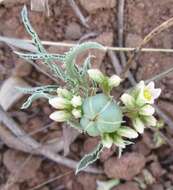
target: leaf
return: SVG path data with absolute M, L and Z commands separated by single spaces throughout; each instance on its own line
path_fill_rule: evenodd
M 91 55 L 89 55 L 85 60 L 83 66 L 81 70 L 81 77 L 84 77 L 87 73 L 88 69 L 92 68 L 91 67 L 91 58 L 95 57 Z
M 41 59 L 45 60 L 46 59 L 57 60 L 63 62 L 63 61 L 65 57 L 64 55 L 56 54 L 51 54 L 47 53 L 37 54 L 23 53 L 16 51 L 14 51 L 14 53 L 25 59 L 33 60 L 37 60 Z
M 30 35 L 31 35 L 33 42 L 37 48 L 38 52 L 42 53 L 46 53 L 46 51 L 41 43 L 41 42 L 37 34 L 33 28 L 32 27 L 28 18 L 28 14 L 26 6 L 24 6 L 21 12 L 22 20 L 24 24 L 25 28 Z
M 103 149 L 103 145 L 100 143 L 99 143 L 95 150 L 92 152 L 84 156 L 80 161 L 76 169 L 76 173 L 75 171 L 76 174 L 83 170 L 89 165 L 96 161 L 99 157 L 101 152 Z
M 48 94 L 44 93 L 39 92 L 41 93 L 35 93 L 30 96 L 29 97 L 27 100 L 28 101 L 25 101 L 21 108 L 21 109 L 25 109 L 29 107 L 32 103 L 33 101 L 40 98 L 44 98 L 48 99 L 54 97 Z
M 89 49 L 95 49 L 106 50 L 105 47 L 98 43 L 94 42 L 86 42 L 81 44 L 74 46 L 76 47 L 71 48 L 69 52 L 67 52 L 65 58 L 64 62 L 66 66 L 66 69 L 67 73 L 71 78 L 80 77 L 77 68 L 75 60 L 77 55 Z
M 47 56 L 48 55 L 46 50 L 42 44 L 41 41 L 38 36 L 34 29 L 32 27 L 28 18 L 28 15 L 26 6 L 24 6 L 21 12 L 22 20 L 24 24 L 25 28 L 30 35 L 31 35 L 33 42 L 37 48 L 40 57 L 45 57 L 44 62 L 50 69 L 53 73 L 57 77 L 64 81 L 66 80 L 65 74 L 64 72 L 59 65 L 52 63 L 54 60 L 51 56 Z M 62 57 L 59 55 L 57 55 L 57 57 Z M 23 53 L 19 53 L 17 54 L 21 54 Z M 33 56 L 29 56 L 30 58 Z M 24 57 L 24 54 L 23 55 Z M 45 56 L 46 55 L 46 58 Z
M 42 92 L 48 92 L 48 93 L 52 92 L 56 92 L 56 91 L 58 87 L 57 85 L 45 85 L 47 86 L 36 87 L 30 88 L 16 87 L 17 90 L 25 94 L 30 94 Z

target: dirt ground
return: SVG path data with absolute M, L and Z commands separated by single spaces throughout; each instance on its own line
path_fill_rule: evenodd
M 39 185 L 57 176 L 59 177 L 55 180 L 35 189 L 44 190 L 58 190 L 62 189 L 73 190 L 96 190 L 96 180 L 121 179 L 121 183 L 112 190 L 137 190 L 141 189 L 154 190 L 173 190 L 173 158 L 172 147 L 166 144 L 158 145 L 154 138 L 155 134 L 151 131 L 147 129 L 143 137 L 139 137 L 134 145 L 129 146 L 123 153 L 122 157 L 119 160 L 114 150 L 105 150 L 102 154 L 100 159 L 95 165 L 104 168 L 104 174 L 95 175 L 83 172 L 75 176 L 73 170 L 44 158 L 45 157 L 32 156 L 25 165 L 21 168 L 22 163 L 28 158 L 29 154 L 10 148 L 1 139 L 0 150 L 0 189 L 5 189 L 5 184 L 12 184 L 10 190 L 30 190 Z M 92 40 L 97 41 L 107 46 L 118 46 L 118 37 L 117 33 L 118 29 L 117 17 L 118 9 L 118 0 L 97 0 L 93 1 L 87 0 L 78 0 L 77 3 L 87 21 L 89 28 L 85 27 L 80 21 L 69 4 L 67 0 L 49 0 L 49 6 L 50 14 L 49 16 L 44 12 L 29 11 L 30 21 L 42 40 L 70 42 L 76 42 L 88 40 Z M 136 47 L 150 31 L 160 24 L 173 16 L 173 0 L 129 0 L 125 1 L 124 30 L 124 46 L 131 47 Z M 62 126 L 52 123 L 50 127 L 35 133 L 35 130 L 38 130 L 51 123 L 48 116 L 51 112 L 51 108 L 42 100 L 34 102 L 30 108 L 26 110 L 19 110 L 25 97 L 18 101 L 8 110 L 10 114 L 27 133 L 34 133 L 33 138 L 41 142 L 47 142 L 53 139 L 61 139 L 62 135 L 65 136 Z M 0 42 L 0 86 L 10 77 L 22 78 L 28 84 L 32 86 L 36 86 L 44 84 L 53 84 L 52 80 L 38 71 L 32 66 L 16 56 L 9 47 Z M 0 4 L 0 35 L 4 36 L 20 38 L 29 38 L 21 22 L 20 11 L 25 3 L 30 8 L 30 1 L 26 0 L 17 1 L 11 0 L 7 0 L 4 4 Z M 150 78 L 173 65 L 173 55 L 169 53 L 141 53 L 131 70 L 137 80 L 146 79 Z M 157 104 L 173 119 L 173 74 L 169 74 L 168 76 L 157 82 L 157 86 L 162 88 L 163 92 Z M 70 146 L 70 151 L 67 146 L 65 151 L 69 158 L 77 161 L 86 153 L 92 150 L 97 143 L 97 139 L 92 138 L 81 135 Z M 146 47 L 161 48 L 173 48 L 173 27 L 168 29 L 152 40 Z M 115 73 L 110 57 L 96 52 L 97 60 L 94 64 L 108 74 Z M 166 137 L 172 142 L 173 130 L 167 126 L 162 130 Z M 64 48 L 47 47 L 49 52 L 61 52 L 67 50 Z M 128 81 L 125 86 L 129 85 Z

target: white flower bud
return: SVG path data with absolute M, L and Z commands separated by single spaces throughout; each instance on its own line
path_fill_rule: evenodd
M 118 135 L 114 136 L 114 138 L 113 143 L 119 147 L 121 148 L 125 148 L 126 146 L 125 141 L 119 136 Z
M 67 100 L 67 99 L 60 97 L 57 97 L 49 99 L 49 104 L 53 107 L 57 109 L 65 109 L 69 107 L 71 105 L 70 101 Z
M 69 100 L 72 98 L 72 93 L 66 89 L 60 88 L 58 88 L 57 91 L 58 96 L 60 96 Z
M 144 131 L 144 127 L 145 128 L 144 124 L 141 120 L 140 118 L 136 118 L 132 120 L 133 125 L 136 131 L 140 133 L 141 135 Z
M 141 115 L 149 116 L 154 114 L 155 110 L 151 105 L 147 105 L 143 106 L 140 110 L 139 113 Z
M 156 118 L 153 116 L 146 116 L 145 115 L 144 120 L 146 124 L 146 125 L 151 126 L 156 126 L 157 122 Z
M 71 114 L 65 111 L 56 111 L 52 113 L 49 117 L 53 120 L 57 122 L 63 122 L 68 120 L 69 118 L 70 120 Z
M 103 74 L 100 70 L 96 69 L 90 69 L 86 72 L 88 72 L 89 77 L 93 80 L 98 83 L 102 83 L 103 82 L 105 78 Z
M 72 112 L 72 114 L 76 119 L 81 118 L 82 115 L 81 110 L 77 109 L 73 109 Z
M 119 86 L 122 80 L 118 75 L 114 75 L 112 76 L 108 79 L 108 83 L 110 87 L 115 87 Z
M 80 96 L 73 96 L 72 101 L 71 99 L 71 104 L 72 104 L 74 108 L 75 106 L 75 108 L 82 105 L 82 100 Z
M 138 136 L 138 133 L 134 130 L 128 127 L 120 127 L 120 129 L 118 129 L 117 133 L 120 137 L 121 136 L 132 139 L 135 138 L 139 137 Z
M 133 96 L 130 95 L 126 93 L 124 93 L 120 98 L 124 105 L 128 108 L 134 108 L 135 106 L 135 101 L 133 97 Z
M 113 139 L 108 135 L 110 134 L 103 134 L 102 138 L 101 142 L 102 141 L 103 146 L 107 148 L 111 148 L 111 147 L 113 143 Z

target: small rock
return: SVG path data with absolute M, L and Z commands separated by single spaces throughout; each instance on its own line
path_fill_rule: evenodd
M 151 162 L 150 169 L 154 177 L 158 178 L 157 179 L 161 177 L 165 172 L 161 166 L 159 162 L 153 162 L 152 164 Z
M 104 148 L 100 155 L 100 161 L 102 162 L 106 162 L 104 161 L 108 160 L 108 158 L 112 156 L 115 152 L 116 147 L 114 146 L 110 148 Z
M 114 0 L 103 0 L 105 1 L 101 0 L 93 0 L 95 1 L 87 0 L 80 0 L 81 5 L 83 6 L 85 10 L 86 10 L 90 13 L 93 13 L 94 12 L 98 9 L 102 9 L 102 8 L 106 9 L 115 8 L 116 6 L 116 2 L 118 1 Z
M 82 183 L 83 189 L 84 190 L 96 190 L 96 178 L 92 175 L 86 173 L 82 173 L 77 176 L 77 180 L 81 185 Z
M 160 184 L 153 184 L 150 189 L 153 190 L 164 190 L 163 186 Z
M 96 138 L 89 138 L 84 142 L 84 146 L 83 149 L 85 154 L 87 154 L 94 150 L 98 144 L 99 142 L 100 141 Z
M 121 158 L 115 158 L 113 157 L 106 161 L 104 165 L 104 170 L 106 174 L 109 178 L 122 179 L 129 180 L 133 179 L 133 177 L 140 173 L 144 166 L 145 166 L 145 162 L 146 162 L 145 158 L 142 154 L 136 153 L 126 153 L 128 154 L 124 154 Z
M 18 173 L 17 182 L 22 182 L 29 179 L 36 177 L 36 172 L 39 168 L 42 160 L 40 158 L 36 157 L 32 157 L 31 159 L 27 160 L 27 162 L 24 166 L 22 165 L 26 160 L 28 157 L 29 156 L 21 152 L 9 149 L 5 153 L 4 152 L 3 163 L 11 174 L 13 175 L 14 174 L 21 168 L 21 171 Z
M 75 180 L 73 180 L 72 183 L 72 190 L 83 190 L 83 188 L 81 184 Z
M 138 183 L 132 182 L 127 182 L 124 184 L 122 184 L 112 189 L 113 190 L 139 190 L 139 188 L 137 184 Z
M 80 25 L 74 22 L 70 23 L 69 26 L 68 24 L 66 28 L 65 35 L 66 39 L 71 40 L 76 40 L 80 38 L 82 33 L 81 30 L 81 29 Z
M 15 76 L 22 77 L 28 76 L 31 72 L 32 68 L 31 64 L 28 63 L 23 61 L 24 60 L 18 59 L 16 63 L 15 67 L 12 74 Z
M 132 146 L 133 151 L 137 152 L 145 156 L 147 156 L 151 151 L 151 149 L 142 141 L 140 141 L 136 143 Z

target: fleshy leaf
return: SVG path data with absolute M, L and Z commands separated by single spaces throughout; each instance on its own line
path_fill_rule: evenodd
M 96 161 L 99 157 L 101 152 L 103 149 L 103 145 L 100 143 L 99 143 L 95 150 L 92 152 L 84 156 L 80 161 L 76 169 L 76 174 L 83 170 L 89 165 Z

